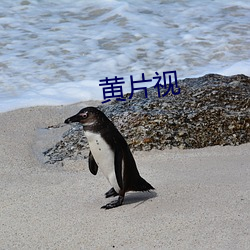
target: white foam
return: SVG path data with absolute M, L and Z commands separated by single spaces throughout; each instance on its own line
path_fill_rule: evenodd
M 242 74 L 250 75 L 249 68 L 250 53 L 249 46 L 250 35 L 249 22 L 250 2 L 228 0 L 202 1 L 195 0 L 185 1 L 133 1 L 99 0 L 95 1 L 85 0 L 77 0 L 73 2 L 69 0 L 57 1 L 46 0 L 38 1 L 14 1 L 2 0 L 0 8 L 0 75 L 0 112 L 36 105 L 52 105 L 65 104 L 92 99 L 103 99 L 102 89 L 99 85 L 99 80 L 107 77 L 111 78 L 115 76 L 124 77 L 126 84 L 123 92 L 130 91 L 129 75 L 133 75 L 137 80 L 143 72 L 149 78 L 155 76 L 156 71 L 160 74 L 165 71 L 176 70 L 179 78 L 199 76 L 209 73 L 218 73 L 227 75 Z
M 250 76 L 250 59 L 248 60 L 242 61 L 235 63 L 232 65 L 219 71 L 218 73 L 224 75 L 230 76 L 231 75 L 235 75 L 241 73 L 239 74 L 244 74 L 248 76 Z
M 82 82 L 60 83 L 52 85 L 45 86 L 41 84 L 36 88 L 31 90 L 24 91 L 23 93 L 11 98 L 7 98 L 1 97 L 1 111 L 4 112 L 19 108 L 41 105 L 56 105 L 71 104 L 76 102 L 80 102 L 84 100 L 103 100 L 103 95 L 97 82 L 89 80 Z

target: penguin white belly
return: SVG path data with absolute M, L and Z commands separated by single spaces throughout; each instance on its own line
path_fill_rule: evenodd
M 114 157 L 114 153 L 113 151 L 103 138 L 102 138 L 100 134 L 94 133 L 87 131 L 86 130 L 85 134 L 87 138 L 90 148 L 91 151 L 96 163 L 103 173 L 105 177 L 106 177 L 111 185 L 115 190 L 118 194 L 120 189 L 120 188 L 117 181 L 115 172 Z

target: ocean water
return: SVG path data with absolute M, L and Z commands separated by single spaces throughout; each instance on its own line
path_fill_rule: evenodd
M 179 79 L 188 77 L 201 76 L 207 73 L 218 73 L 228 75 L 242 73 L 250 76 L 250 1 L 240 0 L 236 1 L 228 0 L 141 0 L 137 1 L 129 0 L 98 0 L 94 1 L 82 0 L 62 0 L 58 1 L 46 0 L 1 0 L 0 7 L 0 113 L 19 108 L 40 105 L 56 105 L 67 104 L 87 100 L 103 100 L 102 87 L 99 86 L 99 80 L 106 78 L 123 77 L 126 83 L 123 87 L 124 93 L 130 91 L 130 74 L 136 80 L 140 80 L 141 74 L 145 72 L 145 78 L 150 79 L 155 76 L 155 72 L 160 73 L 175 70 Z M 147 82 L 144 87 L 149 87 Z

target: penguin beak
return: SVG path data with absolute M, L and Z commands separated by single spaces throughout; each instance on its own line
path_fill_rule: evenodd
M 81 115 L 80 117 L 77 113 L 77 115 L 75 115 L 66 119 L 64 122 L 64 123 L 68 124 L 76 122 L 80 122 L 81 118 Z

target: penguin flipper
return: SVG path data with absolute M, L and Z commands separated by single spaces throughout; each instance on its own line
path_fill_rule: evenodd
M 123 189 L 122 171 L 122 149 L 120 147 L 116 146 L 115 151 L 114 163 L 115 165 L 115 171 L 117 182 L 121 190 Z
M 94 175 L 96 175 L 98 171 L 98 165 L 97 165 L 93 156 L 90 150 L 89 155 L 89 160 L 88 158 L 89 168 L 90 172 Z

